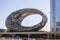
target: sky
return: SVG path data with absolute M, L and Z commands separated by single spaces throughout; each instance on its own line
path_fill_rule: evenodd
M 32 8 L 37 9 L 41 11 L 45 14 L 47 15 L 48 21 L 44 28 L 40 29 L 46 31 L 50 31 L 50 0 L 0 0 L 0 28 L 5 29 L 7 29 L 5 25 L 5 21 L 8 16 L 13 12 L 17 10 L 19 10 L 25 8 Z
M 37 24 L 39 24 L 42 20 L 42 16 L 38 14 L 34 14 L 30 15 L 26 17 L 22 20 L 21 25 L 25 27 L 32 27 Z M 28 19 L 28 20 L 27 21 L 27 19 Z

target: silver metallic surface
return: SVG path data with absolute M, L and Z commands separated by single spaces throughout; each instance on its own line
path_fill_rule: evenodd
M 6 22 L 6 26 L 9 31 L 11 30 L 14 31 L 37 31 L 45 26 L 46 22 L 47 22 L 47 18 L 45 14 L 44 14 L 40 11 L 35 9 L 31 9 L 27 8 L 28 9 L 22 9 L 14 12 L 7 17 Z M 32 27 L 23 27 L 21 24 L 21 22 L 26 16 L 31 15 L 33 14 L 38 14 L 42 16 L 42 20 L 39 24 L 35 25 Z

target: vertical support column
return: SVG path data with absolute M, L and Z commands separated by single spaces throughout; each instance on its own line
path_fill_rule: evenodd
M 49 40 L 49 32 L 47 35 L 48 40 Z
M 0 40 L 1 40 L 1 36 L 2 36 L 0 33 Z
M 30 39 L 30 34 L 28 34 L 28 40 Z
M 0 33 L 0 38 L 2 36 Z
M 56 40 L 56 31 L 54 35 L 55 36 L 55 40 Z
M 15 40 L 15 34 L 10 34 L 12 35 L 12 39 Z

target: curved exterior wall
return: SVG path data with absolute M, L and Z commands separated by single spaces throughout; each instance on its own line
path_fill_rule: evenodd
M 46 25 L 47 21 L 48 21 L 46 15 L 42 12 L 40 10 L 37 10 L 37 9 L 25 8 L 25 9 L 18 10 L 9 15 L 6 20 L 6 27 L 7 27 L 8 31 L 11 31 L 12 30 L 12 31 L 38 31 L 41 30 Z M 32 27 L 25 27 L 21 25 L 21 22 L 26 17 L 33 14 L 38 14 L 42 16 L 42 21 Z M 27 20 L 28 20 L 28 19 Z M 31 20 L 31 19 L 30 19 Z M 36 20 L 36 19 L 35 20 Z M 28 21 L 27 21 L 28 22 Z M 32 21 L 31 22 L 32 22 Z

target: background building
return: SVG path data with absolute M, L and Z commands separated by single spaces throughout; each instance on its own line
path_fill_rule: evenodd
M 52 30 L 50 31 L 55 31 L 60 32 L 60 0 L 51 0 L 51 11 L 50 15 L 51 13 L 50 17 L 51 21 L 50 20 L 51 24 L 50 22 L 51 26 L 50 24 Z
M 56 27 L 57 25 L 56 30 L 56 31 L 60 32 L 60 22 L 56 22 Z

